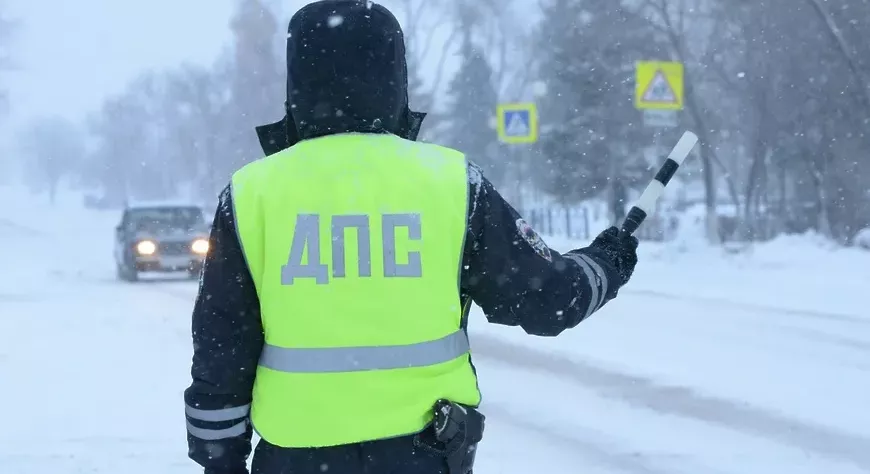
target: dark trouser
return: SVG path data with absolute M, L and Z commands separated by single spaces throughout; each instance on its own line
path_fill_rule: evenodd
M 415 445 L 413 435 L 398 438 L 324 448 L 284 448 L 273 445 L 262 439 L 258 444 L 253 457 L 252 474 L 447 474 L 447 465 L 445 459 Z

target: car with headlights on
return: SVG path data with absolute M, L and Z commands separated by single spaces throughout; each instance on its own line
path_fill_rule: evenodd
M 138 281 L 141 272 L 187 272 L 190 278 L 197 278 L 201 270 L 205 256 L 208 252 L 208 225 L 204 218 L 202 208 L 194 205 L 170 204 L 127 205 L 122 214 L 121 221 L 115 231 L 115 245 L 114 252 L 117 274 L 120 279 L 127 281 Z

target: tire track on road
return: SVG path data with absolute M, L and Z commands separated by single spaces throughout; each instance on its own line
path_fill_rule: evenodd
M 675 470 L 672 466 L 666 467 L 657 467 L 655 460 L 666 456 L 650 456 L 632 452 L 615 449 L 616 442 L 608 442 L 606 435 L 599 433 L 587 433 L 587 436 L 580 437 L 575 427 L 570 434 L 565 433 L 566 429 L 541 424 L 533 421 L 504 406 L 500 403 L 486 403 L 481 408 L 485 415 L 501 422 L 520 429 L 523 433 L 532 433 L 538 437 L 555 445 L 564 446 L 565 450 L 589 463 L 631 474 L 679 474 L 684 471 L 688 474 L 699 474 L 703 472 L 712 472 L 707 470 L 699 470 L 697 466 L 693 465 L 691 471 Z M 582 468 L 578 467 L 577 471 L 582 472 Z
M 620 290 L 625 294 L 677 300 L 719 307 L 727 307 L 761 313 L 776 313 L 807 318 L 829 322 L 833 319 L 846 323 L 864 326 L 870 326 L 870 318 L 849 314 L 799 309 L 795 308 L 787 308 L 764 304 L 735 301 L 730 299 L 704 296 L 680 295 L 648 289 L 629 289 Z
M 483 334 L 472 333 L 473 354 L 475 358 L 487 358 L 518 367 L 555 375 L 597 392 L 607 399 L 618 400 L 635 407 L 703 422 L 820 454 L 833 459 L 847 461 L 870 472 L 870 438 L 842 432 L 829 427 L 791 418 L 737 401 L 702 394 L 686 387 L 661 384 L 650 378 L 598 367 L 578 359 L 542 351 Z M 626 453 L 615 453 L 606 447 L 589 440 L 563 434 L 515 416 L 509 409 L 496 405 L 488 405 L 487 409 L 506 423 L 538 433 L 554 442 L 569 444 L 597 462 L 625 472 L 644 474 L 674 474 L 673 469 L 661 470 L 648 460 Z M 776 312 L 829 320 L 833 317 L 844 322 L 870 324 L 867 320 L 851 316 L 796 310 L 722 300 L 726 304 L 736 308 Z M 196 291 L 181 288 L 190 282 L 146 282 L 125 286 L 129 289 L 137 288 L 193 303 Z M 682 297 L 649 291 L 633 291 L 632 293 L 656 297 L 719 304 L 719 299 L 700 297 Z M 92 278 L 96 282 L 117 282 L 110 278 Z M 178 283 L 180 288 L 168 287 Z
M 609 399 L 620 401 L 634 407 L 704 422 L 819 454 L 834 459 L 843 460 L 870 471 L 870 438 L 842 432 L 832 428 L 795 419 L 743 403 L 699 393 L 687 387 L 660 384 L 649 378 L 601 368 L 579 360 L 511 343 L 483 334 L 471 334 L 473 358 L 488 358 L 511 365 L 557 376 L 562 380 L 570 380 Z

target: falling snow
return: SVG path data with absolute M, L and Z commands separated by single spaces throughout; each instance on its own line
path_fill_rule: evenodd
M 343 24 L 344 20 L 344 17 L 340 15 L 331 15 L 328 19 L 328 25 L 330 28 L 334 28 L 339 26 Z
M 121 210 L 144 203 L 205 209 L 197 238 L 205 239 L 215 213 L 221 226 L 253 216 L 231 207 L 229 182 L 241 167 L 288 146 L 305 130 L 367 132 L 377 123 L 404 151 L 399 158 L 444 170 L 443 149 L 409 141 L 409 123 L 392 124 L 407 94 L 410 110 L 427 114 L 415 140 L 451 148 L 466 155 L 469 202 L 445 199 L 483 228 L 466 241 L 459 280 L 440 286 L 472 296 L 467 328 L 488 426 L 473 469 L 476 474 L 870 473 L 870 390 L 866 363 L 870 323 L 864 294 L 870 285 L 870 66 L 870 3 L 863 1 L 614 0 L 501 2 L 408 0 L 385 2 L 402 25 L 408 61 L 381 65 L 362 34 L 347 43 L 353 52 L 307 51 L 297 43 L 308 34 L 353 35 L 366 22 L 339 6 L 327 5 L 297 37 L 283 32 L 300 2 L 233 1 L 228 12 L 204 0 L 151 2 L 145 11 L 117 1 L 110 10 L 79 2 L 75 11 L 29 7 L 25 0 L 0 1 L 0 227 L 0 368 L 7 430 L 0 434 L 1 473 L 181 474 L 201 471 L 188 456 L 183 389 L 191 383 L 192 360 L 223 367 L 236 379 L 252 380 L 258 363 L 241 361 L 242 338 L 262 338 L 259 299 L 250 271 L 228 272 L 230 257 L 210 260 L 208 268 L 229 290 L 216 290 L 192 269 L 158 274 L 126 266 L 135 251 L 161 260 L 171 247 L 193 250 L 193 229 L 167 230 L 127 234 Z M 321 180 L 298 173 L 271 187 L 232 188 L 238 194 L 302 196 L 305 209 L 336 199 L 339 182 L 371 204 L 386 194 L 402 207 L 427 198 L 435 211 L 439 185 L 414 187 L 415 200 L 397 193 L 406 186 L 371 186 L 357 174 L 358 147 L 331 157 L 345 165 Z M 671 180 L 639 229 L 638 267 L 622 288 L 627 244 L 588 248 L 599 232 L 622 221 L 684 130 L 695 131 L 702 140 Z M 423 240 L 407 242 L 427 265 L 456 258 L 438 250 L 463 228 L 425 217 Z M 316 77 L 286 84 L 285 39 L 298 54 L 291 71 L 329 57 Z M 402 333 L 370 324 L 371 304 L 354 300 L 359 327 L 346 338 Z M 234 443 L 206 439 L 189 453 L 215 460 L 235 459 Z M 288 250 L 268 245 L 261 279 L 279 274 Z M 295 213 L 288 203 L 268 228 L 289 240 Z M 397 311 L 425 330 L 423 304 L 416 294 Z M 391 66 L 408 77 L 408 90 L 370 79 Z M 221 338 L 217 324 L 191 325 L 194 305 L 210 324 L 229 314 L 232 338 Z M 498 106 L 520 106 L 536 113 L 509 126 Z M 464 309 L 456 296 L 436 308 L 455 325 Z M 224 393 L 210 406 L 234 410 L 250 401 L 247 392 L 228 401 Z M 246 288 L 249 307 L 230 310 L 226 295 Z M 336 302 L 345 301 L 342 284 L 314 285 Z M 234 233 L 210 244 L 241 256 Z M 371 0 L 353 7 L 366 20 L 380 18 Z M 327 474 L 342 471 L 339 465 L 317 461 L 310 468 Z M 640 101 L 653 79 L 663 94 Z M 513 252 L 530 247 L 541 257 L 513 258 Z M 498 194 L 513 208 L 491 213 Z M 397 293 L 377 309 L 410 298 Z M 340 337 L 343 326 L 336 323 L 323 332 Z M 57 26 L 67 23 L 58 55 Z M 367 360 L 352 356 L 346 361 L 361 368 Z M 385 213 L 415 211 L 383 205 Z

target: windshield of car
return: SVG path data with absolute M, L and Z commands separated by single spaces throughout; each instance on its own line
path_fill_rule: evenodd
M 204 225 L 203 214 L 201 209 L 194 207 L 174 207 L 172 208 L 153 208 L 130 210 L 128 214 L 129 224 L 132 229 L 138 232 L 164 233 L 172 231 L 191 231 L 201 229 Z

